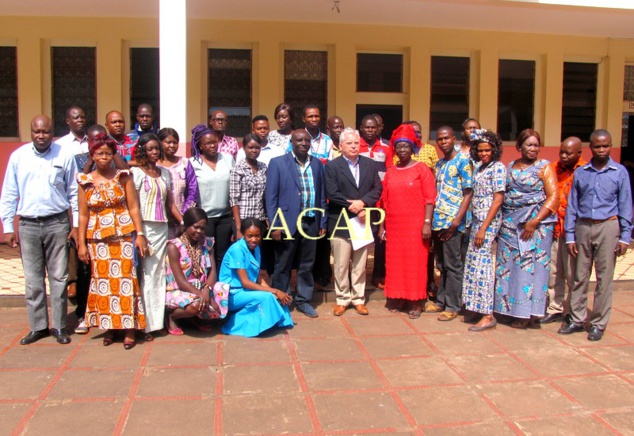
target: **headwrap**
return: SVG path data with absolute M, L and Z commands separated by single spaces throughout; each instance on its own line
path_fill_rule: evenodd
M 413 153 L 416 154 L 418 153 L 422 144 L 415 131 L 411 124 L 402 124 L 394 130 L 391 137 L 390 142 L 390 147 L 394 148 L 397 142 L 404 142 L 409 143 L 412 147 Z
M 495 137 L 495 133 L 489 130 L 485 129 L 476 129 L 470 133 L 469 141 L 473 143 L 480 143 L 484 142 L 487 143 L 492 144 L 493 137 Z
M 201 154 L 199 145 L 201 140 L 205 135 L 210 134 L 215 134 L 212 129 L 210 129 L 207 125 L 203 124 L 198 124 L 192 128 L 191 153 L 194 158 L 199 160 Z

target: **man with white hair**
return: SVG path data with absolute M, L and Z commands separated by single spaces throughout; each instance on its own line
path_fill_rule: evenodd
M 369 245 L 354 249 L 351 238 L 355 237 L 346 226 L 349 220 L 356 217 L 367 225 L 371 225 L 364 208 L 374 206 L 381 196 L 382 184 L 374 161 L 370 158 L 360 155 L 360 137 L 357 131 L 347 127 L 341 134 L 339 143 L 342 155 L 329 162 L 326 168 L 325 184 L 328 202 L 328 230 L 334 258 L 334 266 L 336 305 L 332 313 L 336 316 L 342 316 L 351 303 L 360 315 L 367 315 L 369 311 L 365 305 L 366 268 Z

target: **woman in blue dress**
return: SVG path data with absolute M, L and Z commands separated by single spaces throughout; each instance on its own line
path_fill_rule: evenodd
M 537 320 L 545 314 L 550 267 L 550 255 L 558 203 L 557 179 L 553 169 L 547 160 L 538 159 L 538 153 L 541 146 L 541 141 L 538 133 L 531 129 L 526 129 L 519 133 L 516 146 L 522 157 L 512 162 L 507 169 L 507 187 L 502 208 L 502 223 L 498 239 L 496 276 L 497 282 L 494 303 L 494 311 L 517 319 L 510 325 L 515 328 L 525 329 L 529 327 L 539 328 Z
M 501 208 L 506 187 L 506 166 L 499 161 L 502 153 L 502 141 L 498 135 L 491 131 L 478 129 L 472 132 L 472 141 L 471 156 L 476 165 L 473 175 L 473 196 L 471 204 L 472 222 L 464 270 L 462 296 L 465 309 L 475 314 L 482 314 L 481 318 L 476 325 L 469 327 L 469 331 L 479 332 L 496 327 L 497 322 L 493 316 L 493 309 L 495 276 L 493 256 L 493 245 L 501 225 Z
M 244 237 L 229 248 L 224 257 L 220 270 L 219 281 L 230 284 L 231 288 L 229 298 L 229 314 L 225 323 L 222 328 L 223 333 L 248 337 L 254 337 L 273 327 L 292 327 L 293 325 L 288 306 L 292 300 L 291 296 L 280 290 L 272 288 L 259 277 L 261 258 L 259 245 L 262 238 L 262 222 L 253 218 L 242 219 L 240 231 Z

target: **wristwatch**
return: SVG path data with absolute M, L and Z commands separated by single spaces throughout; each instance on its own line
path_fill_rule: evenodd
M 426 224 L 430 224 L 431 222 L 431 220 L 427 218 L 424 220 L 425 225 Z

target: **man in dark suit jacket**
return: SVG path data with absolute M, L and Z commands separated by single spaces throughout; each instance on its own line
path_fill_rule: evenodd
M 360 141 L 359 133 L 355 129 L 347 128 L 341 134 L 339 143 L 342 155 L 329 163 L 326 168 L 326 189 L 328 200 L 328 232 L 331 237 L 331 243 L 334 259 L 336 305 L 333 311 L 335 316 L 341 316 L 349 305 L 353 305 L 359 314 L 366 316 L 369 312 L 365 305 L 366 266 L 369 244 L 353 250 L 350 232 L 346 227 L 346 221 L 342 214 L 352 218 L 357 217 L 369 227 L 369 217 L 364 208 L 375 206 L 381 195 L 382 185 L 376 165 L 372 159 L 359 155 Z
M 325 237 L 327 222 L 324 180 L 324 165 L 316 158 L 312 158 L 308 153 L 311 146 L 311 138 L 306 130 L 294 130 L 291 136 L 292 151 L 283 156 L 277 157 L 271 160 L 267 172 L 267 182 L 265 195 L 267 213 L 271 229 L 269 233 L 274 242 L 275 263 L 272 287 L 276 289 L 289 290 L 290 271 L 296 259 L 297 266 L 297 295 L 295 299 L 296 308 L 310 318 L 319 316 L 310 304 L 314 288 L 312 270 L 315 259 L 316 241 L 319 237 Z

